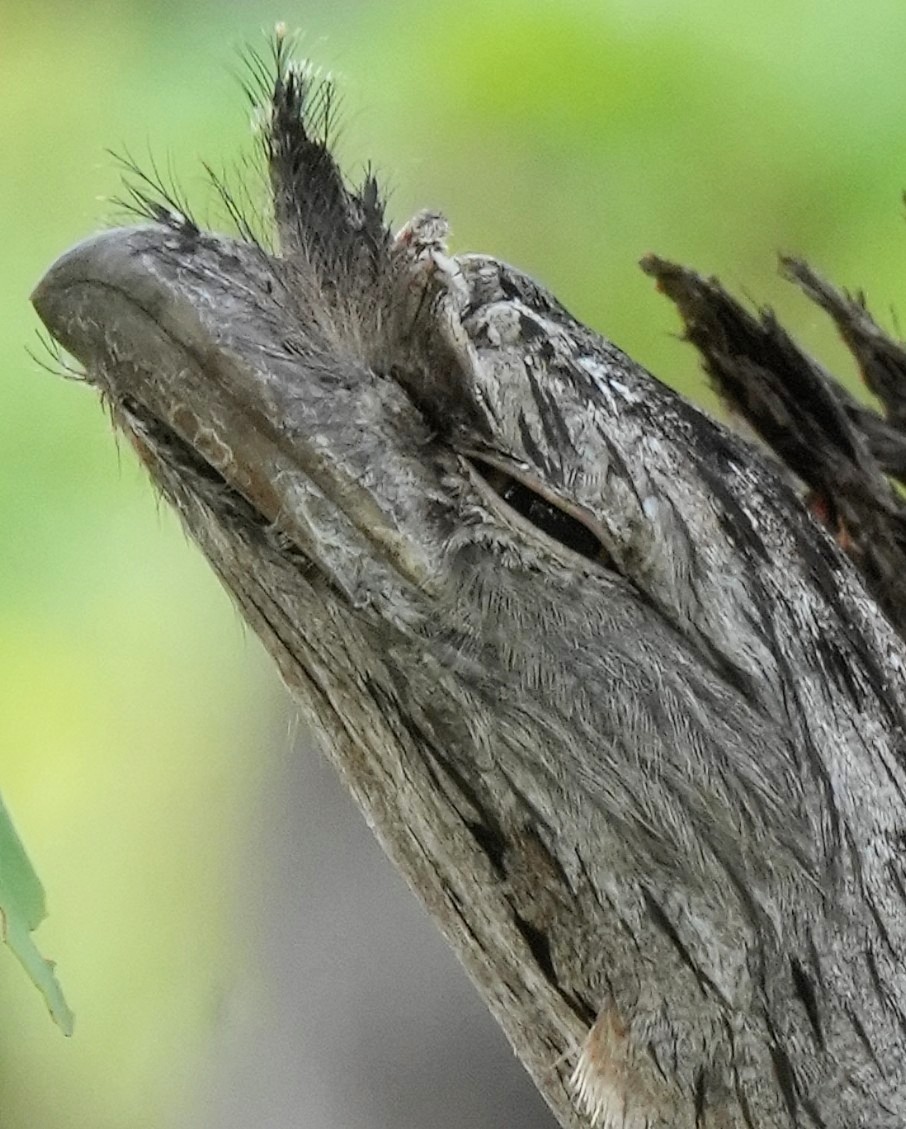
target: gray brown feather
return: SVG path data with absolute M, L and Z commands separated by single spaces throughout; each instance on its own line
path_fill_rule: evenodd
M 60 260 L 34 296 L 49 330 L 82 361 L 140 450 L 150 472 L 273 655 L 388 849 L 449 937 L 564 1126 L 587 1123 L 566 1082 L 580 1039 L 598 1013 L 618 1017 L 625 1124 L 653 1129 L 900 1128 L 906 1121 L 906 802 L 904 644 L 857 571 L 760 452 L 678 397 L 521 272 L 487 256 L 448 257 L 435 219 L 423 217 L 391 239 L 374 179 L 349 189 L 329 149 L 329 87 L 316 92 L 278 47 L 265 140 L 282 256 L 196 230 L 158 210 L 155 225 L 105 234 Z M 843 452 L 859 473 L 882 475 L 862 439 Z M 830 396 L 835 440 L 850 434 L 845 410 Z

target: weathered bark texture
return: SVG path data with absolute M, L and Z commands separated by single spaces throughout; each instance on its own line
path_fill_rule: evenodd
M 375 181 L 349 188 L 328 152 L 330 91 L 290 62 L 279 39 L 273 68 L 258 66 L 267 97 L 265 144 L 280 251 L 203 232 L 183 210 L 135 190 L 151 224 L 102 234 L 63 256 L 40 284 L 33 301 L 52 334 L 74 355 L 278 665 L 387 851 L 450 941 L 563 1127 L 599 1124 L 646 1129 L 899 1129 L 906 1121 L 906 708 L 902 499 L 888 477 L 903 478 L 906 357 L 856 303 L 835 293 L 798 262 L 784 266 L 837 320 L 885 414 L 858 405 L 766 315 L 753 319 L 714 283 L 654 258 L 644 265 L 677 304 L 716 388 L 775 450 L 779 463 L 710 420 L 581 323 L 530 278 L 490 257 L 447 257 L 442 217 L 425 212 L 391 238 Z

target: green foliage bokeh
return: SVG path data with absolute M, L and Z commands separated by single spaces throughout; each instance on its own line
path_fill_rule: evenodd
M 50 915 L 38 943 L 54 959 L 79 1023 L 75 1039 L 63 1040 L 8 954 L 0 948 L 0 1122 L 4 1128 L 160 1129 L 183 1119 L 235 978 L 256 975 L 245 957 L 241 908 L 230 900 L 230 881 L 255 805 L 280 698 L 268 666 L 170 513 L 161 512 L 126 447 L 120 453 L 92 393 L 42 372 L 26 352 L 37 347 L 28 291 L 56 254 L 109 218 L 120 175 L 108 147 L 172 168 L 188 195 L 216 215 L 200 160 L 227 167 L 248 143 L 248 113 L 236 77 L 241 50 L 280 18 L 305 29 L 304 50 L 339 75 L 346 109 L 341 148 L 351 172 L 371 157 L 390 183 L 395 220 L 424 204 L 447 210 L 456 248 L 492 251 L 537 275 L 570 307 L 670 382 L 703 395 L 692 354 L 674 339 L 675 317 L 634 264 L 648 250 L 683 260 L 777 306 L 809 346 L 837 365 L 843 356 L 822 318 L 775 276 L 775 250 L 800 252 L 843 285 L 865 286 L 879 313 L 901 303 L 904 242 L 900 195 L 906 181 L 903 67 L 906 7 L 898 2 L 824 4 L 777 0 L 756 5 L 715 0 L 553 0 L 302 4 L 22 3 L 0 0 L 0 372 L 0 786 L 48 892 Z

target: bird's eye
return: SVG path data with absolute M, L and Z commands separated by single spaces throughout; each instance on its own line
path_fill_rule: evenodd
M 611 564 L 611 558 L 598 537 L 589 526 L 545 495 L 501 468 L 475 456 L 470 456 L 469 463 L 483 481 L 506 506 L 547 536 L 570 550 L 598 563 Z

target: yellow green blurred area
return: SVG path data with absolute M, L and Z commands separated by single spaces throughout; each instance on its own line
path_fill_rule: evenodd
M 454 249 L 495 252 L 549 283 L 564 303 L 668 381 L 705 400 L 693 353 L 676 340 L 673 312 L 635 265 L 648 250 L 678 259 L 774 306 L 806 345 L 850 376 L 850 367 L 826 322 L 775 273 L 775 251 L 799 252 L 843 286 L 864 289 L 882 321 L 903 306 L 906 239 L 901 193 L 906 184 L 906 4 L 723 0 L 489 0 L 303 3 L 0 2 L 0 788 L 47 891 L 50 915 L 38 934 L 76 1014 L 76 1035 L 63 1039 L 10 955 L 0 946 L 0 1129 L 164 1129 L 191 1124 L 198 1080 L 215 1050 L 224 1007 L 237 983 L 263 980 L 233 877 L 244 868 L 274 754 L 287 744 L 283 699 L 265 658 L 172 515 L 157 502 L 125 443 L 119 449 L 91 390 L 48 373 L 27 294 L 57 253 L 117 215 L 120 172 L 108 149 L 172 171 L 202 218 L 220 215 L 201 162 L 228 169 L 251 147 L 240 57 L 279 19 L 303 29 L 302 50 L 339 76 L 344 106 L 340 150 L 354 175 L 371 159 L 392 189 L 390 212 L 397 223 L 419 206 L 442 207 L 452 220 Z

